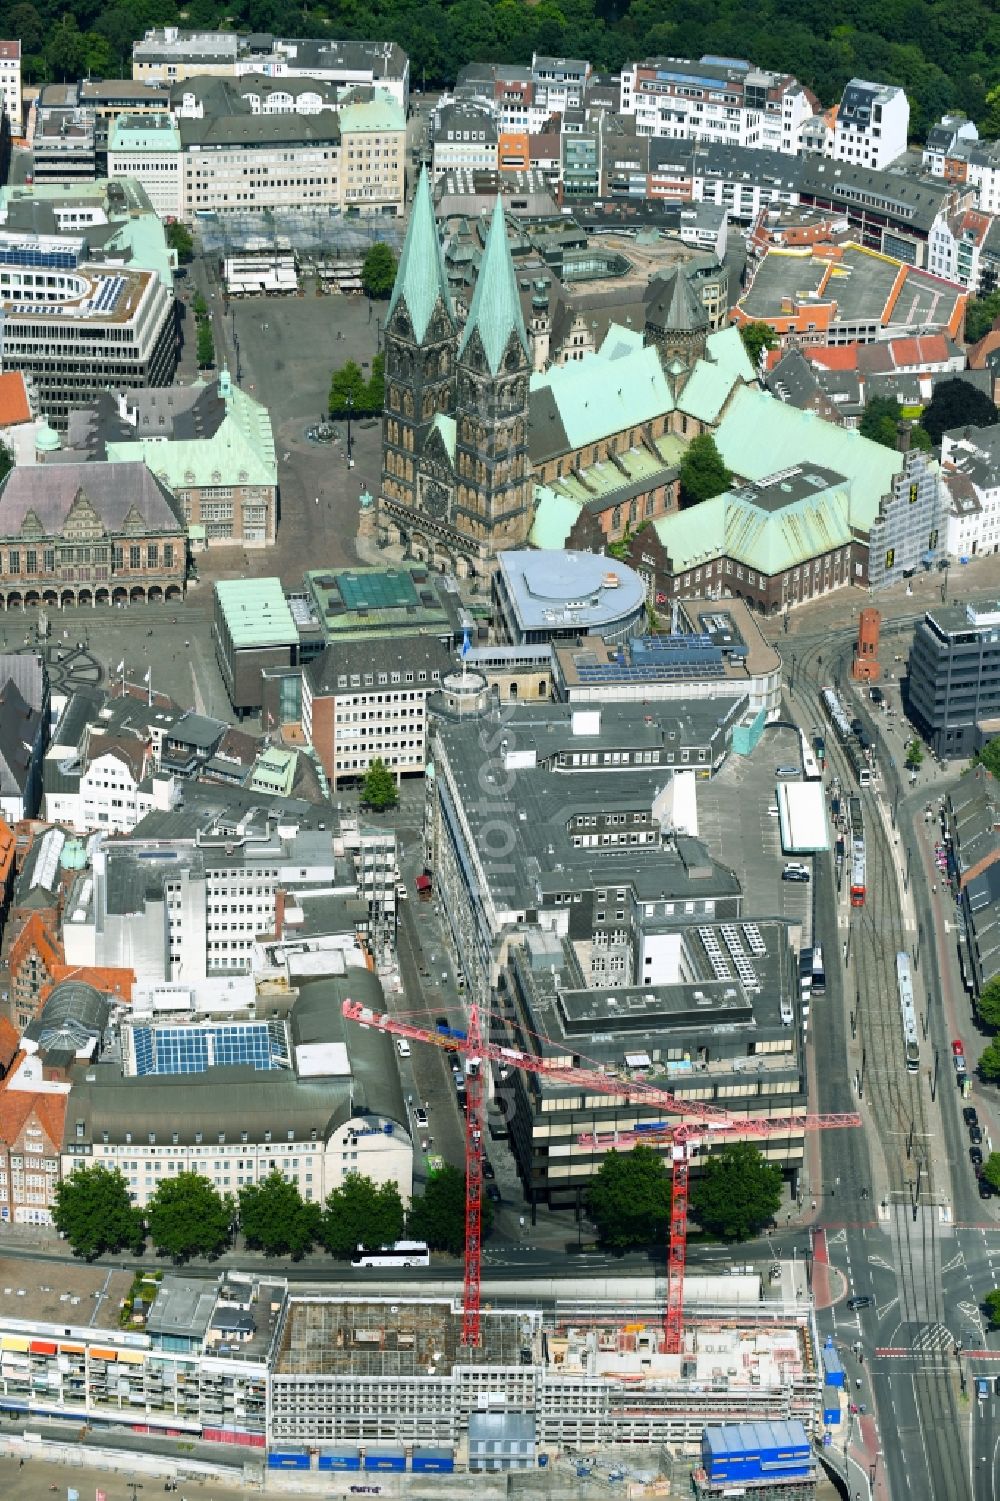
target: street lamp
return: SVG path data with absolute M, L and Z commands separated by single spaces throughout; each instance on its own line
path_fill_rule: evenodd
M 353 467 L 352 446 L 352 434 L 351 423 L 354 400 L 353 395 L 348 394 L 346 398 L 347 414 L 347 456 L 348 468 Z

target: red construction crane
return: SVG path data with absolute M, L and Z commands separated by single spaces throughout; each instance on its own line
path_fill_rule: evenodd
M 589 1133 L 578 1138 L 582 1144 L 605 1147 L 635 1144 L 668 1132 L 672 1147 L 672 1186 L 667 1301 L 664 1316 L 665 1347 L 668 1353 L 680 1353 L 683 1333 L 683 1281 L 686 1253 L 688 1176 L 688 1142 L 719 1133 L 744 1137 L 771 1136 L 796 1131 L 842 1128 L 861 1125 L 861 1117 L 855 1113 L 755 1118 L 732 1117 L 717 1106 L 683 1099 L 643 1081 L 622 1079 L 595 1068 L 581 1068 L 562 1064 L 483 1038 L 478 1007 L 470 1006 L 468 1032 L 435 1031 L 346 999 L 341 1009 L 346 1019 L 407 1039 L 425 1042 L 466 1059 L 466 1233 L 462 1339 L 465 1346 L 478 1346 L 480 1331 L 480 1293 L 482 1164 L 484 1121 L 482 1063 L 487 1060 L 530 1072 L 562 1083 L 696 1118 L 696 1122 L 604 1136 Z

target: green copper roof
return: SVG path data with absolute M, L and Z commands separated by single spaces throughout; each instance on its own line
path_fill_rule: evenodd
M 442 299 L 448 317 L 454 318 L 433 207 L 429 179 L 425 168 L 421 172 L 413 201 L 410 220 L 389 305 L 389 317 L 400 299 L 404 299 L 417 342 L 424 339 L 438 296 Z
M 524 351 L 528 356 L 528 346 L 507 237 L 502 203 L 498 197 L 493 213 L 473 296 L 472 303 L 459 348 L 460 358 L 474 331 L 478 328 L 491 373 L 496 374 L 512 333 L 516 333 Z
M 671 558 L 676 574 L 724 556 L 771 577 L 852 542 L 849 489 L 838 482 L 805 498 L 773 510 L 756 504 L 751 492 L 727 492 L 688 509 L 657 519 L 652 525 Z
M 532 546 L 543 550 L 562 549 L 566 547 L 568 535 L 583 507 L 582 500 L 557 493 L 548 486 L 538 485 L 534 489 L 535 505 L 535 514 L 529 542 Z
M 889 491 L 893 477 L 903 468 L 903 455 L 863 437 L 859 431 L 825 421 L 811 411 L 801 411 L 773 397 L 769 392 L 744 385 L 735 391 L 714 437 L 725 464 L 735 475 L 754 482 L 787 467 L 810 462 L 845 476 L 849 486 L 851 524 L 861 532 L 868 532 L 878 511 L 880 498 Z

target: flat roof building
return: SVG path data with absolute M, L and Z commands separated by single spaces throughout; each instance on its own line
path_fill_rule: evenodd
M 217 660 L 230 700 L 240 717 L 246 712 L 257 712 L 262 706 L 262 672 L 266 669 L 295 666 L 298 660 L 299 632 L 278 578 L 217 581 L 213 586 L 214 596 L 213 638 Z
M 907 712 L 938 759 L 969 758 L 978 747 L 978 722 L 998 718 L 1000 708 L 1000 607 L 954 605 L 928 610 L 916 626 L 908 662 Z
M 581 551 L 500 551 L 492 584 L 497 637 L 514 645 L 576 638 L 580 633 L 596 634 L 609 641 L 626 640 L 645 616 L 645 590 L 642 580 L 631 568 L 611 558 Z

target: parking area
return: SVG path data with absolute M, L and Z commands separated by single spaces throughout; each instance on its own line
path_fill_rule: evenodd
M 776 767 L 801 764 L 798 734 L 780 726 L 767 730 L 750 758 L 731 755 L 720 773 L 698 799 L 699 831 L 714 856 L 734 869 L 745 893 L 752 893 L 752 916 L 784 918 L 793 923 L 802 924 L 808 935 L 813 883 L 782 881 L 782 866 L 793 861 L 812 866 L 809 857 L 782 854 L 779 819 L 768 810 L 776 807 Z

